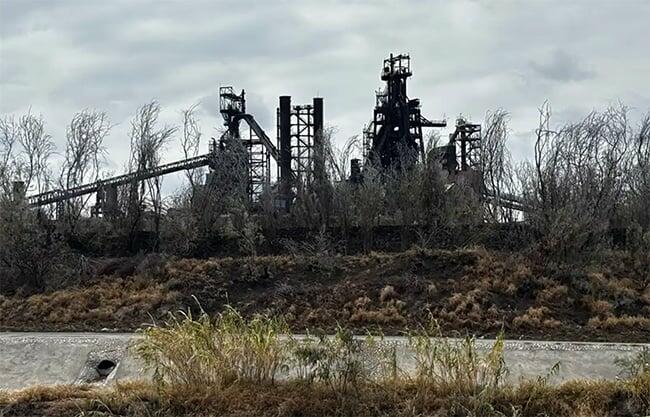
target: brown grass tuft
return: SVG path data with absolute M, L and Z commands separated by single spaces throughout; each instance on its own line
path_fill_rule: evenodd
M 382 303 L 386 302 L 393 299 L 397 298 L 397 293 L 395 289 L 392 285 L 386 285 L 380 292 L 380 296 L 379 298 Z

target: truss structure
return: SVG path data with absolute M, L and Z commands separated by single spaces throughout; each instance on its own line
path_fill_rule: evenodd
M 405 54 L 395 55 L 391 54 L 389 58 L 384 60 L 380 79 L 386 83 L 385 87 L 376 91 L 375 107 L 372 120 L 365 128 L 363 134 L 363 143 L 364 159 L 368 162 L 379 164 L 384 167 L 398 166 L 405 155 L 420 157 L 424 154 L 423 133 L 423 127 L 446 127 L 446 120 L 432 121 L 422 116 L 419 99 L 410 99 L 407 94 L 407 80 L 412 74 L 409 55 Z

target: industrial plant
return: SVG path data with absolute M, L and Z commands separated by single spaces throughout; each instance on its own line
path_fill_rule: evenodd
M 266 132 L 246 108 L 246 91 L 237 92 L 233 86 L 224 86 L 219 89 L 219 110 L 224 122 L 225 129 L 221 137 L 210 140 L 209 153 L 66 189 L 56 189 L 26 197 L 30 206 L 39 207 L 54 205 L 56 217 L 62 217 L 64 201 L 95 193 L 97 199 L 90 211 L 92 216 L 112 217 L 118 213 L 118 188 L 176 172 L 204 167 L 212 171 L 217 169 L 217 154 L 228 151 L 229 140 L 239 141 L 246 150 L 247 183 L 246 188 L 249 200 L 254 205 L 265 190 L 274 189 L 277 196 L 274 206 L 287 211 L 295 196 L 297 183 L 310 184 L 313 179 L 324 177 L 323 146 L 325 118 L 325 100 L 321 97 L 314 97 L 312 103 L 294 104 L 290 95 L 279 96 L 275 134 Z M 370 165 L 384 169 L 401 168 L 401 164 L 414 164 L 426 157 L 424 135 L 426 130 L 447 127 L 447 121 L 428 118 L 422 115 L 420 99 L 409 97 L 407 81 L 413 75 L 410 56 L 406 54 L 391 55 L 383 61 L 379 78 L 385 83 L 377 92 L 371 121 L 363 128 L 362 159 L 351 159 L 349 182 L 362 183 L 364 167 Z M 442 167 L 449 175 L 449 182 L 461 180 L 472 185 L 474 191 L 499 204 L 518 210 L 524 210 L 520 200 L 514 196 L 500 196 L 496 201 L 492 192 L 485 187 L 482 180 L 481 147 L 481 125 L 459 117 L 447 143 L 434 149 L 435 155 Z M 17 182 L 14 189 L 23 190 L 24 186 Z M 212 181 L 209 172 L 205 181 Z M 274 166 L 278 172 L 272 174 Z

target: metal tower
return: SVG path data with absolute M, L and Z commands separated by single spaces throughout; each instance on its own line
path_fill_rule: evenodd
M 427 127 L 446 127 L 446 121 L 430 121 L 421 115 L 420 103 L 419 99 L 409 99 L 407 92 L 407 80 L 412 74 L 409 55 L 403 53 L 394 57 L 392 53 L 389 58 L 384 60 L 381 75 L 381 79 L 386 82 L 385 88 L 376 91 L 376 102 L 373 119 L 364 130 L 364 158 L 367 162 L 378 163 L 384 167 L 394 166 L 400 162 L 401 156 L 405 153 L 416 156 L 422 155 L 424 151 L 422 128 Z
M 453 170 L 460 168 L 460 171 L 466 171 L 470 170 L 481 171 L 481 148 L 482 144 L 481 129 L 481 125 L 471 123 L 461 116 L 456 120 L 456 130 L 450 136 L 449 145 L 456 147 L 456 154 L 460 156 Z
M 252 116 L 246 113 L 246 103 L 244 89 L 238 96 L 231 86 L 220 87 L 220 112 L 224 120 L 224 125 L 227 129 L 219 140 L 222 149 L 227 139 L 240 139 L 245 147 L 248 155 L 248 183 L 247 190 L 251 202 L 256 202 L 266 187 L 270 186 L 271 177 L 270 172 L 270 159 L 277 151 L 267 136 Z M 239 125 L 242 120 L 246 122 L 244 129 Z
M 280 180 L 283 194 L 288 195 L 296 185 L 295 180 L 303 181 L 308 184 L 317 176 L 321 174 L 324 167 L 318 164 L 319 159 L 314 157 L 318 151 L 322 151 L 323 127 L 323 98 L 313 98 L 313 104 L 303 105 L 291 105 L 291 96 L 281 96 L 279 100 L 279 106 L 277 110 L 277 119 L 278 141 L 280 152 L 280 158 L 278 162 L 278 176 Z

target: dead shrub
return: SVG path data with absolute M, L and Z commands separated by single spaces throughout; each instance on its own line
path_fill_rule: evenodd
M 438 293 L 438 289 L 435 283 L 429 283 L 427 287 L 427 293 L 429 297 L 433 297 Z
M 544 289 L 539 292 L 536 298 L 538 303 L 546 304 L 561 305 L 565 303 L 567 299 L 568 295 L 568 288 L 564 285 L 555 285 Z
M 543 306 L 539 307 L 530 307 L 525 314 L 518 316 L 513 319 L 513 326 L 516 328 L 541 329 L 552 329 L 561 326 L 561 322 L 550 317 L 550 310 L 546 307 Z
M 642 301 L 647 304 L 650 305 L 650 284 L 644 291 L 641 296 L 641 301 Z
M 397 293 L 392 285 L 386 285 L 380 292 L 380 301 L 383 303 L 389 301 L 389 300 L 397 298 Z
M 611 303 L 605 300 L 595 300 L 588 304 L 590 310 L 592 314 L 595 314 L 599 316 L 610 316 L 612 313 L 612 307 Z
M 350 322 L 354 323 L 377 324 L 404 325 L 406 322 L 405 318 L 402 316 L 398 308 L 394 306 L 390 306 L 388 307 L 384 307 L 377 310 L 359 310 L 354 312 L 350 317 Z
M 354 306 L 355 307 L 358 309 L 362 309 L 364 308 L 371 303 L 371 299 L 369 297 L 365 296 L 355 299 Z
M 482 302 L 485 298 L 482 290 L 475 289 L 465 293 L 454 293 L 448 300 L 448 311 L 452 311 L 459 316 L 469 316 L 475 319 L 479 318 L 482 314 Z
M 588 321 L 587 326 L 594 329 L 599 329 L 608 331 L 625 329 L 627 330 L 646 331 L 650 330 L 650 317 L 631 316 L 625 315 L 621 317 L 610 316 L 605 318 L 593 317 Z

